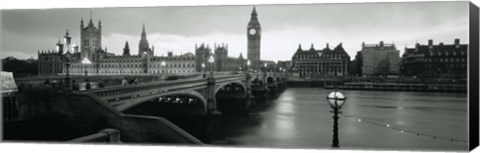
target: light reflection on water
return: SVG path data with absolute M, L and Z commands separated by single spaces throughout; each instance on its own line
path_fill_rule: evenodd
M 347 148 L 382 149 L 416 149 L 439 150 L 461 150 L 467 148 L 465 144 L 452 143 L 404 134 L 386 127 L 386 125 L 404 130 L 460 139 L 467 139 L 467 101 L 466 94 L 450 93 L 390 92 L 366 91 L 341 91 L 348 97 L 339 120 L 339 131 L 341 146 Z M 236 122 L 233 127 L 226 124 L 227 139 L 234 144 L 242 144 L 239 146 L 261 147 L 316 148 L 330 148 L 332 133 L 332 116 L 330 107 L 325 100 L 325 96 L 332 91 L 316 88 L 289 88 L 273 101 L 269 109 L 259 112 L 258 116 L 243 119 L 247 120 L 254 120 L 255 125 L 238 123 L 243 121 L 232 119 L 228 122 Z M 384 124 L 383 128 L 366 124 L 366 121 Z M 354 116 L 354 118 L 348 118 L 343 115 Z

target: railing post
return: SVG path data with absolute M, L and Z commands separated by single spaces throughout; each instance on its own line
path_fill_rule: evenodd
M 116 129 L 104 129 L 99 132 L 104 133 L 108 136 L 108 142 L 112 143 L 116 143 L 121 142 L 120 135 L 120 131 Z

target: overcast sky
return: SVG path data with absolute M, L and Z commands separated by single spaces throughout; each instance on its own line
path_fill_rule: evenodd
M 362 43 L 377 43 L 382 40 L 386 43 L 394 42 L 402 54 L 406 45 L 412 46 L 417 42 L 425 44 L 428 39 L 434 39 L 434 43 L 443 42 L 447 44 L 452 44 L 455 38 L 460 38 L 462 43 L 468 43 L 468 2 L 411 2 L 409 3 L 317 4 L 305 5 L 256 5 L 258 16 L 262 27 L 261 58 L 269 60 L 290 60 L 300 43 L 305 50 L 313 43 L 316 48 L 323 48 L 327 42 L 332 47 L 343 41 L 343 46 L 352 58 L 361 48 Z M 92 9 L 94 25 L 98 26 L 98 21 L 102 20 L 102 47 L 107 47 L 109 52 L 121 54 L 126 40 L 130 44 L 131 54 L 137 54 L 142 26 L 145 22 L 147 35 L 150 45 L 155 45 L 155 55 L 166 55 L 167 51 L 172 51 L 176 54 L 194 52 L 195 44 L 205 42 L 211 46 L 215 43 L 229 43 L 229 56 L 236 57 L 242 52 L 245 58 L 247 54 L 247 47 L 246 28 L 253 6 L 198 6 L 196 7 L 164 7 L 130 8 L 96 8 Z M 1 16 L 3 49 L 0 57 L 13 56 L 23 59 L 32 57 L 37 59 L 37 50 L 54 49 L 58 38 L 63 37 L 65 30 L 69 29 L 73 42 L 80 43 L 80 21 L 83 17 L 86 26 L 88 22 L 90 9 L 46 9 L 41 10 L 3 10 Z

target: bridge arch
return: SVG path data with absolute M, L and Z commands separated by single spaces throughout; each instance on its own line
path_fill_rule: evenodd
M 268 85 L 269 84 L 275 84 L 275 80 L 273 76 L 268 76 L 266 80 L 268 81 L 266 81 Z
M 252 86 L 263 86 L 264 85 L 264 81 L 261 77 L 258 77 L 251 79 L 251 82 Z
M 217 95 L 219 91 L 224 90 L 231 90 L 229 89 L 225 89 L 228 88 L 236 88 L 240 87 L 242 89 L 238 89 L 243 91 L 242 94 L 244 94 L 246 97 L 247 92 L 247 88 L 245 84 L 246 83 L 244 83 L 240 81 L 237 81 L 233 82 L 223 83 L 216 86 L 214 94 Z
M 234 82 L 233 82 L 222 84 L 220 84 L 216 89 L 215 93 L 215 97 L 217 105 L 217 108 L 220 112 L 228 114 L 231 113 L 239 113 L 244 112 L 248 110 L 250 106 L 250 104 L 247 100 L 247 89 L 246 85 L 242 82 L 238 81 Z

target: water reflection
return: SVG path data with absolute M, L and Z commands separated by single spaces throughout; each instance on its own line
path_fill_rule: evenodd
M 339 120 L 339 134 L 342 148 L 381 149 L 399 149 L 440 150 L 464 150 L 468 146 L 464 143 L 455 143 L 434 139 L 430 139 L 412 134 L 406 134 L 412 131 L 426 134 L 463 140 L 467 140 L 467 94 L 399 92 L 355 91 L 341 91 L 349 98 L 342 109 L 342 113 Z M 330 148 L 332 135 L 332 116 L 331 109 L 325 100 L 325 96 L 332 91 L 316 88 L 290 88 L 280 95 L 269 108 L 259 112 L 259 116 L 231 119 L 226 118 L 230 124 L 226 123 L 227 140 L 233 144 L 249 147 L 317 148 Z M 374 123 L 381 126 L 374 126 L 368 123 Z
M 290 102 L 281 102 L 283 103 L 278 103 L 276 111 L 279 113 L 285 113 L 294 114 L 295 112 L 295 105 L 294 105 Z

